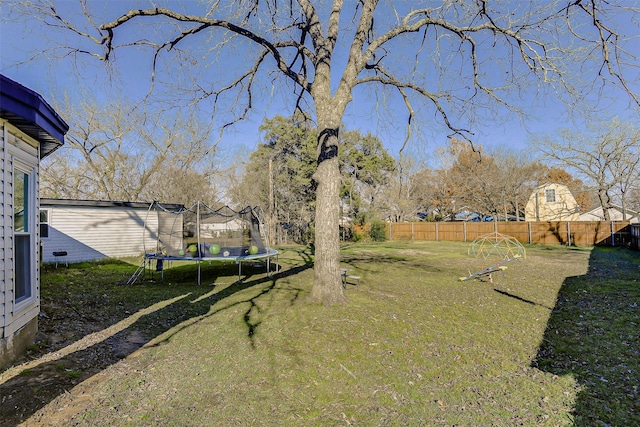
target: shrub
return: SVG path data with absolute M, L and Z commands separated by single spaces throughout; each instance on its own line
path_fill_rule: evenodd
M 372 240 L 377 242 L 386 241 L 386 224 L 381 221 L 372 221 L 369 234 Z
M 360 224 L 358 223 L 353 225 L 352 230 L 352 241 L 357 242 L 363 241 L 369 237 L 369 230 L 367 226 L 367 224 Z

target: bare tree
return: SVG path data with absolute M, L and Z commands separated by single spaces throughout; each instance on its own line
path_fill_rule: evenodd
M 628 208 L 636 212 L 636 213 L 640 212 L 640 186 L 636 183 L 630 190 L 628 193 L 629 195 L 628 204 Z
M 620 138 L 626 141 L 627 149 L 625 153 L 610 164 L 611 175 L 617 177 L 617 183 L 613 190 L 620 202 L 622 210 L 622 220 L 628 220 L 628 215 L 629 201 L 633 206 L 633 200 L 629 200 L 633 195 L 633 191 L 638 188 L 640 181 L 640 130 L 629 125 L 629 123 L 616 128 L 617 134 L 616 138 Z
M 508 218 L 509 213 L 515 215 L 515 220 L 519 221 L 524 218 L 524 210 L 526 203 L 540 176 L 546 168 L 540 164 L 532 160 L 526 152 L 510 149 L 507 147 L 501 147 L 493 150 L 491 154 L 498 168 L 498 177 L 499 193 L 502 200 L 502 206 L 504 217 Z
M 81 10 L 87 19 L 81 24 L 46 0 L 35 1 L 29 13 L 36 14 L 50 26 L 62 28 L 95 44 L 79 42 L 66 52 L 71 55 L 87 53 L 109 62 L 121 48 L 151 48 L 154 80 L 159 85 L 163 77 L 171 77 L 172 91 L 179 87 L 191 102 L 212 102 L 214 112 L 229 111 L 236 114 L 230 121 L 243 119 L 254 106 L 254 100 L 283 84 L 295 107 L 305 111 L 315 119 L 318 130 L 317 152 L 316 233 L 315 273 L 311 299 L 329 304 L 345 301 L 340 279 L 339 208 L 340 177 L 338 156 L 339 144 L 338 134 L 344 113 L 359 86 L 378 86 L 407 107 L 403 118 L 408 124 L 407 141 L 418 118 L 432 121 L 435 114 L 452 133 L 464 138 L 471 135 L 477 119 L 485 119 L 481 109 L 522 111 L 516 100 L 538 83 L 573 104 L 586 99 L 585 95 L 611 83 L 630 93 L 633 103 L 639 103 L 624 75 L 636 64 L 625 50 L 625 41 L 612 22 L 637 13 L 620 0 L 618 7 L 613 0 L 567 1 L 489 2 L 485 0 L 450 0 L 429 8 L 422 2 L 381 2 L 374 0 L 320 2 L 263 0 L 173 4 L 170 8 L 153 6 L 117 12 L 123 3 L 111 2 L 108 10 L 113 19 L 96 16 L 91 10 L 92 2 L 81 0 Z M 220 60 L 229 61 L 223 74 L 194 72 Z M 251 57 L 238 58 L 237 50 L 250 49 Z M 577 76 L 585 76 L 588 81 L 578 81 Z M 193 70 L 189 78 L 182 74 Z
M 58 109 L 65 117 L 70 126 L 65 145 L 43 163 L 41 175 L 41 194 L 45 197 L 139 201 L 151 201 L 155 200 L 189 205 L 204 198 L 210 203 L 218 199 L 211 179 L 215 171 L 211 164 L 205 163 L 213 157 L 205 155 L 210 151 L 214 153 L 215 147 L 210 143 L 208 129 L 192 117 L 166 113 L 161 115 L 147 113 L 139 106 L 135 107 L 119 99 L 114 99 L 101 106 L 88 95 L 80 103 L 73 105 L 68 101 Z
M 392 175 L 389 183 L 382 189 L 384 192 L 384 200 L 382 208 L 382 219 L 394 222 L 408 221 L 416 218 L 418 213 L 421 209 L 422 194 L 418 193 L 425 188 L 419 185 L 415 159 L 403 155 L 397 162 L 397 167 Z
M 620 200 L 623 205 L 631 182 L 637 180 L 640 149 L 640 131 L 628 124 L 622 123 L 617 119 L 601 127 L 593 129 L 589 132 L 576 132 L 568 130 L 561 131 L 558 140 L 546 135 L 535 139 L 535 143 L 546 158 L 568 169 L 576 171 L 578 175 L 594 186 L 606 221 L 610 220 L 610 210 L 614 201 L 614 194 L 617 188 Z

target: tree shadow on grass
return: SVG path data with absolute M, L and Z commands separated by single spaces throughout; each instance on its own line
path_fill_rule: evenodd
M 208 300 L 209 307 L 213 307 L 218 301 L 221 301 L 240 291 L 265 283 L 270 282 L 268 286 L 262 287 L 259 293 L 254 296 L 234 302 L 234 303 L 217 309 L 213 309 L 204 314 L 190 317 L 188 322 L 179 322 L 177 327 L 174 328 L 170 334 L 165 334 L 161 340 L 153 344 L 153 346 L 161 345 L 186 328 L 218 313 L 236 306 L 249 303 L 249 307 L 242 316 L 247 329 L 247 336 L 251 341 L 252 347 L 255 347 L 254 336 L 261 322 L 259 314 L 261 310 L 257 302 L 262 297 L 273 291 L 277 284 L 277 280 L 297 274 L 313 267 L 313 263 L 290 268 L 268 276 L 249 281 L 245 280 L 237 282 L 223 289 L 219 292 L 208 295 L 206 294 L 197 299 L 204 299 Z M 289 288 L 290 294 L 289 302 L 292 306 L 299 299 L 302 289 L 298 288 Z
M 545 308 L 549 310 L 552 310 L 552 308 L 540 303 L 533 301 L 527 299 L 511 293 L 495 288 L 494 287 L 494 291 L 500 294 L 505 296 L 527 304 L 541 307 Z
M 639 278 L 640 254 L 621 248 L 596 248 L 591 253 L 587 275 L 566 278 L 561 288 L 536 357 L 532 363 L 534 367 L 558 375 L 573 376 L 579 388 L 573 414 L 574 426 L 640 426 L 640 283 Z
M 243 304 L 250 304 L 243 317 L 247 328 L 247 337 L 253 344 L 253 338 L 260 325 L 260 316 L 256 316 L 257 302 L 260 298 L 274 291 L 279 280 L 311 268 L 313 264 L 304 260 L 305 264 L 270 274 L 262 274 L 251 281 L 252 274 L 248 269 L 244 278 L 220 290 L 207 286 L 153 285 L 163 287 L 163 292 L 152 298 L 142 298 L 146 303 L 127 307 L 120 316 L 113 318 L 111 324 L 102 324 L 103 328 L 82 336 L 63 347 L 58 347 L 37 359 L 0 372 L 0 426 L 14 426 L 26 420 L 57 397 L 66 393 L 77 385 L 126 357 L 144 345 L 162 335 L 163 343 L 179 332 L 215 313 Z M 253 288 L 259 292 L 215 310 L 216 304 L 242 291 Z M 141 293 L 149 291 L 151 287 L 147 284 L 120 288 L 126 292 Z M 287 288 L 291 305 L 300 297 L 301 289 Z M 69 295 L 69 299 L 83 296 Z

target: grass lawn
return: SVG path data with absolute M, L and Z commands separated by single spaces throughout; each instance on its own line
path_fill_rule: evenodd
M 528 247 L 526 261 L 510 263 L 504 275 L 494 273 L 492 282 L 457 280 L 491 262 L 467 256 L 470 244 L 446 242 L 388 242 L 344 246 L 343 265 L 360 277 L 359 285 L 346 285 L 349 304 L 330 308 L 307 302 L 313 278 L 312 255 L 308 248 L 296 246 L 279 248 L 280 271 L 269 278 L 262 269 L 243 269 L 243 282 L 237 283 L 237 266 L 202 266 L 202 286 L 197 286 L 194 265 L 176 265 L 165 271 L 164 282 L 148 280 L 124 284 L 136 267 L 123 263 L 87 264 L 55 269 L 47 266 L 42 283 L 41 341 L 29 351 L 31 360 L 0 373 L 0 426 L 28 420 L 27 425 L 134 426 L 289 426 L 640 426 L 640 254 L 619 248 Z

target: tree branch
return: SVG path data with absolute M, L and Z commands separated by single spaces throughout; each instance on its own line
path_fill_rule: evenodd
M 265 38 L 260 36 L 246 28 L 232 23 L 226 20 L 222 20 L 192 15 L 186 15 L 164 8 L 155 8 L 153 9 L 143 9 L 131 10 L 125 14 L 113 21 L 100 26 L 100 30 L 106 30 L 109 34 L 102 40 L 107 50 L 104 58 L 108 58 L 110 52 L 113 48 L 113 30 L 136 18 L 152 16 L 164 16 L 173 20 L 190 23 L 197 23 L 201 24 L 198 28 L 182 32 L 181 34 L 170 42 L 160 45 L 159 50 L 167 46 L 173 47 L 188 35 L 195 33 L 210 27 L 223 28 L 232 32 L 263 47 L 274 59 L 279 70 L 285 75 L 298 85 L 308 91 L 310 91 L 310 86 L 304 77 L 296 72 L 287 65 L 278 48 L 284 46 L 272 44 Z M 292 46 L 296 45 L 292 43 L 286 44 Z M 307 51 L 300 47 L 300 51 Z

